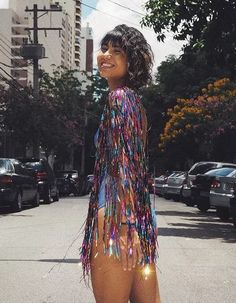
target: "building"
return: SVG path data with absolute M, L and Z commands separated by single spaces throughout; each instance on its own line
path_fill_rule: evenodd
M 79 68 L 80 64 L 80 51 L 81 11 L 81 5 L 80 1 L 69 0 L 65 1 L 61 0 L 57 1 L 47 0 L 9 0 L 9 9 L 0 9 L 0 60 L 4 65 L 5 70 L 22 85 L 30 85 L 33 81 L 33 71 L 31 62 L 23 59 L 20 55 L 20 49 L 22 44 L 33 42 L 33 32 L 24 30 L 28 27 L 33 27 L 33 13 L 25 11 L 26 7 L 32 10 L 33 4 L 37 4 L 39 9 L 47 8 L 47 9 L 61 6 L 62 11 L 42 13 L 44 12 L 38 12 L 38 27 L 61 28 L 61 31 L 49 30 L 38 30 L 38 42 L 42 44 L 45 48 L 45 58 L 39 61 L 40 67 L 51 75 L 56 66 L 62 66 L 70 69 Z
M 93 72 L 93 42 L 92 29 L 87 22 L 87 26 L 81 28 L 80 47 L 80 63 L 79 70 L 76 74 L 76 75 L 81 82 L 82 84 L 82 91 L 86 91 L 86 87 L 91 84 L 90 79 L 89 81 L 88 76 L 91 76 Z
M 92 28 L 88 26 L 90 25 L 87 22 L 87 26 L 82 28 L 81 31 L 81 56 L 80 71 L 85 71 L 88 73 L 92 73 L 93 69 L 93 45 Z
M 0 68 L 0 72 L 2 79 L 9 79 L 13 78 L 17 80 L 20 85 L 26 86 L 28 82 L 28 77 L 29 73 L 33 74 L 28 67 L 28 62 L 20 56 L 20 48 L 22 44 L 27 42 L 28 37 L 27 33 L 24 29 L 28 24 L 25 19 L 20 18 L 20 16 L 16 14 L 16 12 L 11 9 L 1 9 L 0 12 Z

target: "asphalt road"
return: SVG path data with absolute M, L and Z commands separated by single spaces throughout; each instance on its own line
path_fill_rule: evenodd
M 88 196 L 77 198 L 72 197 L 63 199 L 50 205 L 41 205 L 37 208 L 26 208 L 20 213 L 11 214 L 4 210 L 0 210 L 0 303 L 95 303 L 91 289 L 87 288 L 81 280 L 81 266 L 79 260 L 79 249 L 82 239 L 81 226 L 85 218 L 88 202 Z M 196 208 L 190 208 L 180 203 L 156 198 L 155 204 L 158 211 L 159 239 L 159 250 L 158 273 L 162 299 L 162 303 L 236 303 L 236 230 L 230 222 L 224 223 L 218 220 L 213 210 L 206 215 L 200 214 Z

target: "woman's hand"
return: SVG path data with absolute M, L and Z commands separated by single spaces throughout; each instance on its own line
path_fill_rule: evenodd
M 128 241 L 127 236 L 127 231 L 128 227 L 126 225 L 125 228 L 122 228 L 120 236 L 120 242 L 121 260 L 122 266 L 125 271 L 127 270 L 131 271 L 142 258 L 142 254 L 141 250 L 139 237 L 137 231 L 135 230 L 131 231 L 131 241 Z M 130 242 L 132 243 L 127 243 Z

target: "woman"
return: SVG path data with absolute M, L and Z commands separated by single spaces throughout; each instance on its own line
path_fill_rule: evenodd
M 155 265 L 157 236 L 154 219 L 152 215 L 147 180 L 147 171 L 145 153 L 147 124 L 145 111 L 137 94 L 137 90 L 148 83 L 151 78 L 151 71 L 153 56 L 150 47 L 141 33 L 136 29 L 123 25 L 119 25 L 105 35 L 101 42 L 101 49 L 97 57 L 98 68 L 102 77 L 106 78 L 109 86 L 110 93 L 101 118 L 101 122 L 95 137 L 95 142 L 97 147 L 96 160 L 94 170 L 94 185 L 91 193 L 88 214 L 85 229 L 85 234 L 81 254 L 81 259 L 85 276 L 91 271 L 92 284 L 96 303 L 127 303 L 130 299 L 130 303 L 160 303 L 159 291 Z

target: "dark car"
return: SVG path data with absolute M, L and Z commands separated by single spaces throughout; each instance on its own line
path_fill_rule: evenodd
M 35 206 L 39 206 L 39 195 L 37 181 L 30 170 L 27 170 L 25 166 L 19 161 L 15 159 L 1 158 L 0 161 L 0 206 L 10 206 L 13 211 L 21 211 L 22 207 L 22 204 L 26 203 Z
M 33 158 L 31 159 L 24 159 L 22 160 L 25 166 L 26 167 L 33 170 L 35 173 L 37 179 L 40 197 L 40 199 L 44 201 L 44 203 L 49 203 L 52 201 L 54 202 L 59 200 L 59 194 L 56 181 L 56 178 L 52 169 L 48 163 L 46 159 L 37 159 Z
M 226 176 L 233 172 L 233 170 L 234 172 L 236 167 L 223 167 L 219 168 L 210 170 L 204 174 L 198 174 L 195 179 L 195 180 L 192 181 L 191 191 L 191 195 L 193 200 L 197 206 L 199 210 L 203 211 L 207 211 L 210 207 L 210 199 L 209 201 L 211 187 L 213 183 L 216 179 L 216 177 L 223 176 L 221 177 Z
M 77 170 L 62 170 L 56 172 L 57 184 L 60 197 L 61 196 L 68 196 L 71 194 L 75 195 L 73 196 L 78 196 L 82 193 L 83 183 L 81 179 Z
M 216 168 L 227 167 L 236 167 L 236 164 L 230 163 L 219 162 L 207 161 L 201 161 L 203 162 L 198 162 L 193 165 L 188 172 L 186 177 L 186 181 L 184 184 L 182 193 L 183 199 L 183 200 L 187 206 L 194 206 L 195 202 L 191 194 L 191 187 L 198 174 L 202 174 L 206 173 L 206 172 Z

